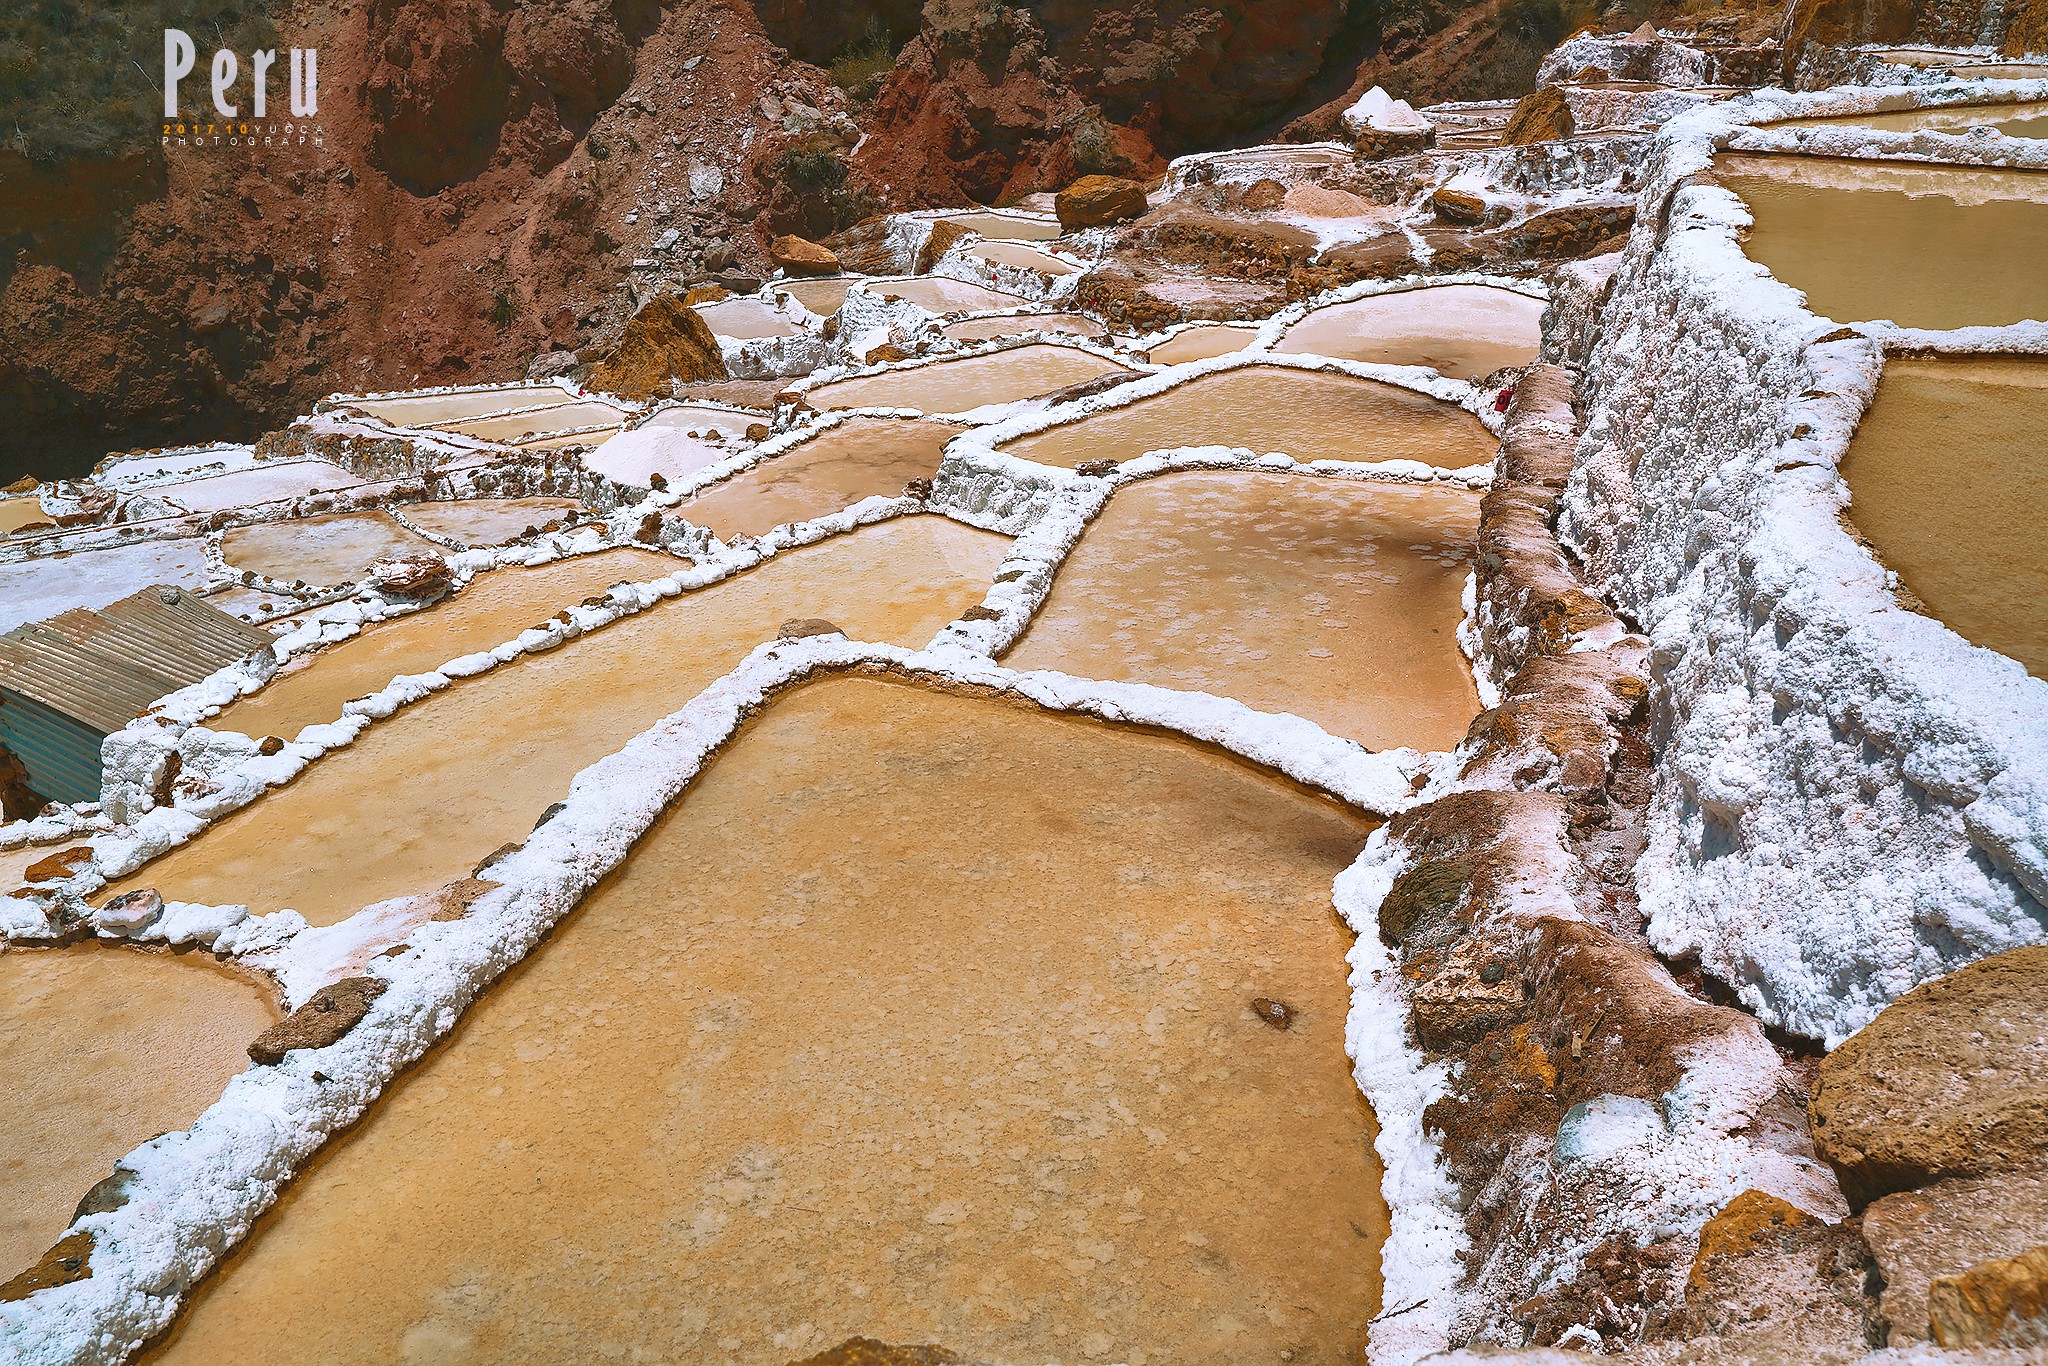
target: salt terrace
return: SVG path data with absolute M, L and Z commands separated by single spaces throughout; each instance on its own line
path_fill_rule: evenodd
M 15 1086 L 0 1125 L 0 1354 L 34 1362 L 640 1359 L 825 1363 L 850 1338 L 945 1345 L 932 1362 L 1402 1362 L 1460 1345 L 1622 1347 L 1712 1320 L 1728 1350 L 1828 1362 L 1947 1330 L 1882 1230 L 1910 1198 L 1936 1276 L 2023 1253 L 2008 1224 L 1951 1187 L 2048 1161 L 2036 1130 L 1986 1158 L 1888 1157 L 1887 1107 L 1928 1132 L 1950 1106 L 1997 1106 L 2000 1067 L 1857 1109 L 1894 1038 L 1944 1028 L 1931 991 L 2035 1028 L 2048 978 L 2048 658 L 2040 536 L 2048 331 L 2043 82 L 1942 95 L 1947 50 L 1849 54 L 1917 84 L 1757 95 L 1637 77 L 1668 38 L 1640 32 L 1561 48 L 1618 118 L 1598 135 L 1499 146 L 1510 106 L 1357 104 L 1342 142 L 1231 149 L 1177 161 L 1134 228 L 967 205 L 892 217 L 857 270 L 688 296 L 716 346 L 647 391 L 607 393 L 653 330 L 549 381 L 335 397 L 258 445 L 135 453 L 0 502 L 6 628 L 168 584 L 255 623 L 272 644 L 89 736 L 102 792 L 0 825 L 0 1049 Z M 1277 241 L 1317 259 L 1290 284 L 1232 265 Z

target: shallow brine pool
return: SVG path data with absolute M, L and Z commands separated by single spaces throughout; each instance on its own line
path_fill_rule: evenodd
M 235 570 L 250 570 L 285 583 L 301 581 L 315 585 L 336 585 L 356 581 L 380 559 L 423 553 L 439 553 L 439 547 L 408 531 L 382 510 L 319 516 L 257 524 L 226 530 L 222 543 L 223 559 Z
M 1021 296 L 946 277 L 927 276 L 914 278 L 870 281 L 866 287 L 886 298 L 899 298 L 935 314 L 961 313 L 1004 309 L 1022 306 L 1030 302 Z
M 910 479 L 931 479 L 941 462 L 943 446 L 964 427 L 932 421 L 855 417 L 830 428 L 788 450 L 697 495 L 677 509 L 681 515 L 728 540 L 738 535 L 761 535 L 779 525 L 804 521 L 852 506 L 870 496 L 900 497 Z
M 961 357 L 832 382 L 809 391 L 808 398 L 816 408 L 911 408 L 930 413 L 963 413 L 987 405 L 1019 401 L 1124 370 L 1114 362 L 1073 347 L 1040 342 L 981 355 Z
M 296 1185 L 187 1312 L 163 1361 L 567 1360 L 786 1363 L 852 1336 L 943 1344 L 972 1361 L 1111 1363 L 1354 1362 L 1380 1303 L 1379 1249 L 1387 1231 L 1372 1125 L 1344 1052 L 1349 936 L 1329 908 L 1331 881 L 1361 850 L 1370 822 L 1232 759 L 1181 740 L 883 682 L 837 678 L 785 695 L 746 728 L 604 884 Z M 1253 999 L 1285 1002 L 1291 1029 L 1261 1023 Z
M 1477 379 L 1504 367 L 1525 365 L 1537 359 L 1545 301 L 1504 289 L 1484 285 L 1454 284 L 1375 295 L 1314 310 L 1288 329 L 1275 349 L 1282 353 L 1307 353 L 1381 364 L 1426 366 L 1452 378 Z
M 1058 571 L 1051 594 L 1021 641 L 1003 660 L 1011 667 L 1148 683 L 1235 698 L 1258 710 L 1294 713 L 1370 748 L 1451 749 L 1480 708 L 1469 667 L 1455 639 L 1478 517 L 1478 494 L 1447 487 L 1317 479 L 1293 475 L 1202 472 L 1162 476 L 1118 490 Z

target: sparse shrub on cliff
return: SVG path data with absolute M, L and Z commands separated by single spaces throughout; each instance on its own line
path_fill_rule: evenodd
M 879 16 L 871 17 L 859 37 L 845 47 L 833 58 L 828 67 L 828 77 L 858 105 L 864 105 L 874 98 L 895 62 L 900 47 Z
M 1089 107 L 1070 125 L 1069 152 L 1075 174 L 1128 175 L 1134 168 L 1134 163 L 1121 149 L 1105 119 L 1097 109 Z

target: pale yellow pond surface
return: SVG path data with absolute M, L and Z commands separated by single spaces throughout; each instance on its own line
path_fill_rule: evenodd
M 966 342 L 981 341 L 1033 332 L 1053 332 L 1088 337 L 1106 336 L 1107 329 L 1095 320 L 1074 313 L 1040 313 L 1022 315 L 968 319 L 948 324 L 942 332 L 949 339 Z
M 250 1066 L 245 1048 L 278 1018 L 266 992 L 199 955 L 178 956 L 87 944 L 69 949 L 0 949 L 0 1078 L 4 1078 L 5 1102 L 0 1104 L 0 1279 L 8 1279 L 40 1258 L 69 1226 L 76 1206 L 94 1184 L 112 1174 L 114 1161 L 161 1133 L 186 1129 L 217 1100 L 229 1079 Z
M 582 506 L 571 499 L 539 497 L 502 499 L 479 499 L 415 504 L 402 509 L 407 519 L 428 533 L 450 537 L 472 547 L 505 545 L 529 531 L 566 518 Z
M 1852 493 L 1850 518 L 1928 610 L 1968 640 L 2015 658 L 2037 677 L 2048 678 L 2048 562 L 2041 531 L 2048 518 L 2048 452 L 2040 436 L 2048 427 L 2048 362 L 2013 360 L 1892 360 L 1887 363 L 1874 403 L 1861 422 L 1841 467 Z
M 1035 218 L 986 212 L 958 214 L 945 220 L 990 240 L 1045 241 L 1058 237 L 1062 232 L 1056 218 Z
M 1723 155 L 1714 164 L 1724 184 L 1743 199 L 1755 220 L 1743 244 L 1748 255 L 1787 285 L 1805 292 L 1810 310 L 1840 323 L 1888 319 L 1906 327 L 1944 329 L 2048 318 L 2048 172 L 1964 169 L 1803 158 Z
M 1472 415 L 1450 404 L 1397 386 L 1326 372 L 1257 365 L 1202 376 L 1151 397 L 1001 444 L 1000 451 L 1039 463 L 1070 468 L 1090 460 L 1130 460 L 1153 450 L 1202 445 L 1241 447 L 1259 454 L 1284 453 L 1298 460 L 1380 461 L 1405 458 L 1448 468 L 1490 463 L 1498 443 Z
M 423 553 L 440 553 L 440 547 L 400 526 L 387 512 L 372 511 L 324 515 L 231 528 L 223 534 L 222 551 L 226 563 L 235 570 L 251 570 L 287 584 L 299 581 L 315 585 L 336 585 L 356 581 L 380 559 Z
M 939 467 L 945 443 L 965 428 L 954 424 L 917 420 L 857 417 L 834 426 L 788 450 L 697 495 L 679 507 L 680 515 L 728 540 L 739 534 L 758 536 L 779 525 L 804 521 L 849 507 L 870 496 L 900 497 L 910 479 L 930 479 Z
M 1275 350 L 1282 353 L 1307 353 L 1381 364 L 1426 366 L 1450 378 L 1477 379 L 1504 367 L 1525 365 L 1537 359 L 1545 301 L 1504 289 L 1484 285 L 1454 284 L 1375 295 L 1314 310 L 1287 329 Z
M 1254 327 L 1220 325 L 1199 325 L 1186 328 L 1150 350 L 1146 358 L 1154 364 L 1176 365 L 1241 351 L 1253 341 L 1257 334 Z
M 1020 242 L 991 241 L 972 247 L 967 254 L 988 262 L 1025 269 L 1049 276 L 1059 276 L 1079 273 L 1080 267 L 1045 251 Z
M 858 281 L 858 277 L 833 277 L 818 279 L 779 281 L 773 286 L 776 290 L 797 300 L 808 312 L 821 317 L 828 317 L 837 312 L 843 304 L 849 288 Z
M 783 697 L 750 725 L 578 910 L 306 1174 L 190 1307 L 158 1358 L 167 1362 L 579 1361 L 786 1364 L 852 1336 L 943 1344 L 969 1362 L 1356 1364 L 1380 1301 L 1379 1251 L 1387 1229 L 1372 1124 L 1344 1055 L 1348 934 L 1329 909 L 1331 881 L 1361 850 L 1370 822 L 1231 759 L 1181 740 L 877 681 L 836 678 Z M 1253 1015 L 1261 996 L 1297 1012 L 1284 1032 Z
M 1231 697 L 1262 711 L 1294 713 L 1370 748 L 1451 749 L 1480 708 L 1470 671 L 1455 639 L 1477 524 L 1478 494 L 1446 487 L 1329 480 L 1301 476 L 1198 472 L 1164 475 L 1118 490 L 1058 571 L 1051 595 L 1005 663 L 1016 669 L 1050 669 L 1085 677 L 1134 681 Z
M 594 401 L 577 401 L 510 415 L 468 419 L 446 425 L 439 430 L 458 432 L 483 440 L 496 441 L 521 441 L 529 437 L 593 427 L 623 424 L 627 415 L 611 405 Z
M 1007 403 L 1037 396 L 1087 380 L 1123 371 L 1125 367 L 1081 349 L 1047 343 L 1034 343 L 981 355 L 961 357 L 832 382 L 810 391 L 808 400 L 819 409 L 868 407 L 911 408 L 934 413 L 963 413 L 985 405 Z
M 1770 126 L 1818 126 L 1851 125 L 1889 131 L 1961 133 L 1980 126 L 2017 138 L 2048 138 L 2048 103 L 2039 102 L 1957 105 L 1864 114 L 1827 116 L 1786 120 Z
M 916 516 L 879 524 L 779 555 L 754 569 L 667 602 L 553 650 L 463 681 L 372 726 L 348 747 L 320 759 L 298 777 L 145 867 L 112 891 L 156 887 L 169 899 L 211 904 L 248 904 L 258 913 L 289 907 L 324 925 L 377 901 L 432 890 L 461 877 L 503 843 L 524 839 L 546 807 L 565 796 L 575 774 L 697 696 L 791 619 L 824 618 L 858 639 L 919 647 L 983 596 L 1009 541 L 935 516 Z
M 740 297 L 695 306 L 714 334 L 742 340 L 796 335 L 801 329 L 775 309 L 758 298 Z
M 29 496 L 0 499 L 0 535 L 8 534 L 20 527 L 34 523 L 52 521 L 50 515 L 43 510 L 37 498 Z
M 343 703 L 382 689 L 399 676 L 429 672 L 463 655 L 495 648 L 563 610 L 623 582 L 642 582 L 677 571 L 682 562 L 652 551 L 621 548 L 532 568 L 505 568 L 482 574 L 454 595 L 420 613 L 369 625 L 353 638 L 300 657 L 260 690 L 233 704 L 207 723 L 210 728 L 291 739 L 305 726 L 332 722 L 341 716 Z
M 569 396 L 562 388 L 551 385 L 535 385 L 452 394 L 425 394 L 351 403 L 351 407 L 397 425 L 416 426 L 565 401 Z
M 928 276 L 915 278 L 871 281 L 867 287 L 886 298 L 900 298 L 931 312 L 940 314 L 995 310 L 1021 306 L 1031 301 L 1017 295 L 946 277 Z

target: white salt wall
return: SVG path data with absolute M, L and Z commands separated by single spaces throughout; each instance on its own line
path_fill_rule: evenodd
M 2048 684 L 1896 603 L 1885 571 L 1841 524 L 1848 492 L 1835 467 L 1881 373 L 1882 341 L 1837 331 L 1741 254 L 1735 232 L 1748 218 L 1735 196 L 1713 184 L 1685 184 L 1736 131 L 1741 106 L 1689 113 L 1660 132 L 1632 238 L 1620 264 L 1581 387 L 1587 426 L 1567 500 L 1564 535 L 1586 557 L 1589 573 L 1652 639 L 1661 759 L 1638 885 L 1652 940 L 1667 955 L 1694 954 L 1766 1021 L 1835 1043 L 1904 991 L 1977 958 L 2048 935 Z M 2012 343 L 2045 350 L 2040 327 L 2004 329 Z M 1566 355 L 1583 345 L 1583 333 L 1552 339 Z M 1551 324 L 1584 327 L 1576 309 Z

